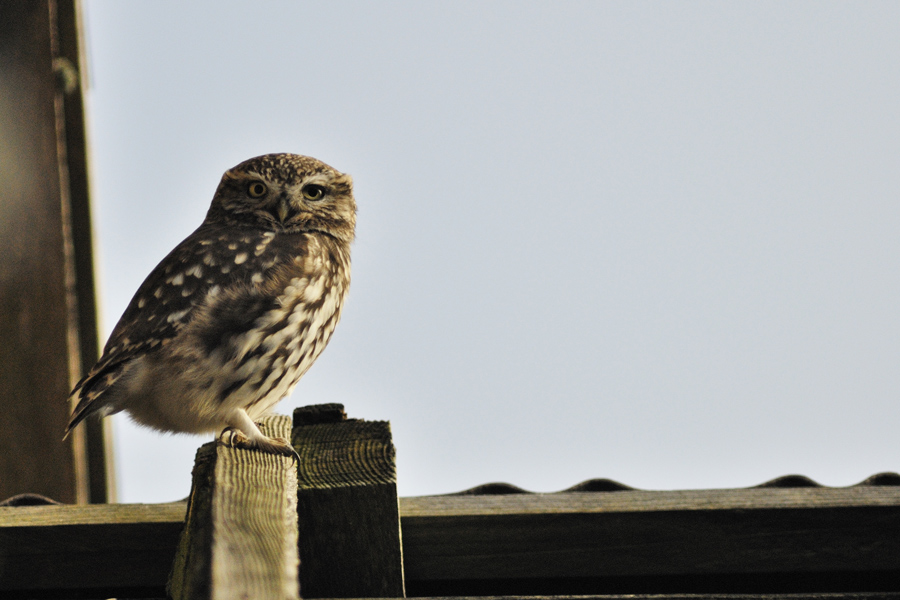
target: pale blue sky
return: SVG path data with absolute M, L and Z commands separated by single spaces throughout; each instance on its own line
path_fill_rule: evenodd
M 651 489 L 746 486 L 796 472 L 830 485 L 849 485 L 879 471 L 900 469 L 900 312 L 900 37 L 900 4 L 828 2 L 132 2 L 84 1 L 90 61 L 89 115 L 99 279 L 104 339 L 142 280 L 166 253 L 201 222 L 222 171 L 247 158 L 270 151 L 309 154 L 353 175 L 360 209 L 350 301 L 330 346 L 278 412 L 308 403 L 343 402 L 352 417 L 391 420 L 398 453 L 400 494 L 445 493 L 500 479 L 537 491 L 555 491 L 597 476 Z M 166 501 L 187 495 L 194 450 L 205 438 L 159 435 L 114 417 L 120 501 Z

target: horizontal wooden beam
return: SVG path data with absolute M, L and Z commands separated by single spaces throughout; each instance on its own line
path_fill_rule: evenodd
M 13 592 L 25 592 L 37 590 L 79 591 L 68 597 L 92 597 L 82 595 L 95 589 L 101 598 L 116 595 L 131 597 L 146 597 L 155 593 L 162 597 L 185 517 L 186 502 L 162 504 L 59 505 L 43 506 L 0 507 L 0 597 L 14 598 Z
M 400 507 L 403 517 L 441 517 L 564 514 L 598 514 L 689 511 L 695 512 L 748 509 L 756 510 L 900 506 L 900 486 L 858 486 L 842 488 L 813 487 L 805 488 L 756 488 L 662 491 L 628 490 L 613 492 L 572 492 L 483 495 L 453 494 L 437 496 L 400 497 Z
M 900 485 L 867 485 L 848 488 L 760 488 L 731 490 L 576 492 L 572 493 L 438 496 L 399 499 L 408 595 L 508 595 L 512 594 L 702 592 L 883 592 L 900 590 Z M 185 503 L 157 505 L 62 506 L 0 508 L 0 591 L 84 589 L 163 589 L 184 519 Z
M 730 592 L 760 591 L 771 586 L 794 586 L 798 592 L 819 584 L 823 592 L 846 585 L 864 585 L 858 590 L 900 590 L 900 486 L 863 486 L 848 488 L 770 488 L 658 492 L 636 491 L 401 498 L 401 509 L 407 584 L 410 595 L 477 595 L 495 593 L 588 593 L 602 591 L 662 592 L 688 585 L 691 591 L 728 586 Z
M 822 593 L 798 594 L 790 593 L 782 594 L 778 593 L 770 594 L 727 594 L 727 600 L 896 600 L 897 595 L 893 593 L 870 592 L 872 593 Z M 621 594 L 581 595 L 577 596 L 577 600 L 723 600 L 722 594 Z M 491 596 L 463 596 L 453 597 L 452 600 L 575 600 L 571 596 L 547 595 L 493 595 Z M 416 600 L 450 600 L 443 596 L 418 596 Z M 385 598 L 382 600 L 405 600 L 400 598 Z

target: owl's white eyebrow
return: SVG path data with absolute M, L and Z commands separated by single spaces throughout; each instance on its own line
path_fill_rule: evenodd
M 305 180 L 300 183 L 300 188 L 310 184 L 322 185 L 326 185 L 331 182 L 331 178 L 324 174 L 316 174 Z

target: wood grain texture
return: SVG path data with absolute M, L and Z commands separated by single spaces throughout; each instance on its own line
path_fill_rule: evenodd
M 900 487 L 861 486 L 852 488 L 771 488 L 666 492 L 628 491 L 600 493 L 516 494 L 497 496 L 446 496 L 401 499 L 407 584 L 411 590 L 428 595 L 435 589 L 456 594 L 482 594 L 498 588 L 510 593 L 550 589 L 561 594 L 616 589 L 617 582 L 627 582 L 635 592 L 662 589 L 671 584 L 687 585 L 690 577 L 695 590 L 744 582 L 731 592 L 756 591 L 768 581 L 800 586 L 796 591 L 811 591 L 803 586 L 820 585 L 817 591 L 839 591 L 843 584 L 872 585 L 855 591 L 900 590 Z
M 550 600 L 895 600 L 898 596 L 893 593 L 844 593 L 778 594 L 729 594 L 725 597 L 721 594 L 641 594 L 567 595 L 500 595 L 478 596 L 430 596 L 416 597 L 420 600 Z
M 218 600 L 248 598 L 299 599 L 298 573 L 296 495 L 297 483 L 295 466 L 291 458 L 212 444 L 199 449 L 184 536 L 180 541 L 170 580 L 169 593 L 175 600 L 207 598 Z M 290 419 L 284 416 L 269 416 L 262 421 L 261 430 L 268 436 L 289 437 Z
M 56 591 L 63 597 L 94 597 L 86 594 L 93 592 L 98 597 L 108 597 L 124 593 L 135 594 L 141 590 L 161 597 L 184 519 L 187 504 L 179 502 L 170 504 L 82 505 L 0 507 L 0 597 L 11 598 L 19 594 Z
M 392 442 L 389 423 L 346 420 L 341 405 L 322 405 L 296 409 L 292 441 L 300 456 L 298 471 L 298 506 L 301 592 L 304 598 L 335 597 L 376 597 L 404 595 L 403 564 L 396 482 L 395 451 Z
M 58 117 L 57 132 L 63 143 L 65 161 L 60 173 L 67 202 L 64 212 L 69 226 L 67 231 L 69 259 L 72 279 L 69 284 L 69 295 L 71 328 L 76 332 L 79 362 L 76 379 L 88 372 L 99 357 L 99 346 L 93 251 L 93 229 L 91 216 L 88 155 L 83 90 L 82 85 L 86 80 L 80 10 L 77 0 L 55 0 L 57 32 L 55 71 L 58 82 L 63 77 L 62 68 L 71 66 L 74 86 L 68 89 L 58 84 Z M 90 419 L 83 425 L 86 457 L 88 496 L 88 502 L 99 503 L 115 501 L 115 490 L 113 458 L 111 446 L 111 424 L 109 420 Z
M 0 102 L 0 212 L 0 398 L 5 414 L 0 421 L 0 499 L 24 492 L 39 493 L 67 503 L 87 499 L 86 478 L 79 490 L 75 469 L 76 449 L 61 439 L 68 416 L 67 397 L 70 381 L 66 264 L 64 249 L 61 181 L 59 177 L 55 105 L 57 90 L 52 64 L 50 9 L 47 2 L 12 0 L 0 2 L 0 71 L 3 75 Z
M 212 504 L 214 495 L 215 469 L 218 455 L 216 441 L 201 445 L 196 454 L 192 474 L 192 488 L 188 499 L 184 527 L 179 539 L 167 585 L 168 595 L 175 599 L 186 598 L 209 599 L 211 591 L 211 558 L 213 523 L 212 514 Z
M 707 593 L 697 598 L 721 597 L 723 593 L 742 593 L 747 598 L 779 598 L 778 593 L 806 593 L 802 598 L 883 598 L 879 591 L 899 596 L 898 524 L 900 520 L 900 486 L 867 485 L 848 488 L 763 488 L 728 490 L 581 492 L 576 493 L 400 498 L 408 591 L 417 596 L 510 595 L 664 593 Z M 184 521 L 185 503 L 157 505 L 33 506 L 0 509 L 0 598 L 39 597 L 143 597 L 161 595 Z M 325 544 L 333 527 L 341 544 L 346 524 L 339 522 L 324 527 Z M 839 596 L 822 596 L 826 591 L 847 593 Z
M 77 6 L 75 0 L 9 1 L 0 3 L 0 68 L 4 83 L 0 98 L 0 251 L 0 383 L 0 398 L 6 411 L 0 427 L 0 498 L 26 492 L 40 493 L 64 502 L 104 502 L 110 498 L 110 454 L 106 451 L 105 427 L 95 420 L 64 442 L 61 438 L 69 412 L 65 399 L 71 386 L 97 357 L 97 337 L 82 95 L 79 76 L 80 58 Z M 59 66 L 66 65 L 71 87 L 63 89 Z
M 405 518 L 424 516 L 459 516 L 615 513 L 729 510 L 796 509 L 848 507 L 900 507 L 900 486 L 855 486 L 842 488 L 758 488 L 658 491 L 635 490 L 606 493 L 582 492 L 539 493 L 492 495 L 456 495 L 405 497 L 400 499 L 401 512 Z

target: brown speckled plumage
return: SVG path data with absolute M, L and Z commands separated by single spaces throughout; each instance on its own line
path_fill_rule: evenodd
M 91 413 L 106 415 L 126 410 L 136 422 L 164 431 L 191 432 L 227 430 L 227 442 L 284 454 L 291 451 L 286 441 L 265 438 L 253 422 L 289 393 L 325 347 L 338 321 L 350 282 L 350 245 L 354 237 L 356 208 L 351 178 L 312 158 L 288 154 L 269 154 L 245 161 L 224 174 L 203 224 L 171 252 L 146 278 L 111 334 L 100 360 L 70 394 L 78 402 L 66 433 Z

